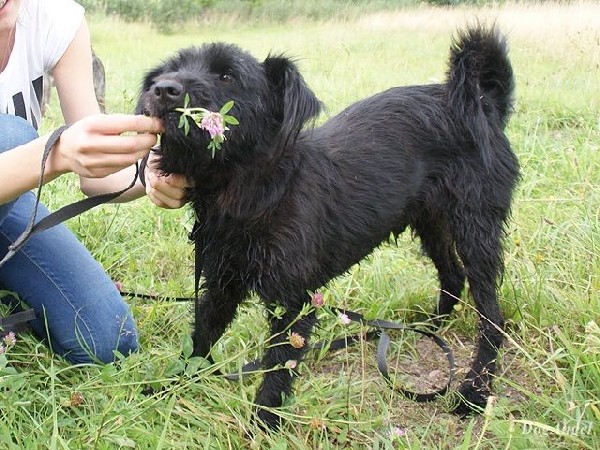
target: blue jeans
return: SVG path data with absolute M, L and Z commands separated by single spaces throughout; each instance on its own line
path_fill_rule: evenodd
M 32 328 L 54 351 L 73 363 L 110 362 L 115 361 L 113 349 L 125 355 L 137 350 L 137 331 L 130 311 L 114 284 L 100 265 L 70 231 L 62 224 L 33 236 L 0 270 L 0 289 L 16 292 L 21 300 L 34 310 L 37 318 L 30 323 Z M 35 195 L 30 191 L 11 202 L 0 205 L 0 258 L 6 254 L 8 247 L 26 229 L 35 201 Z M 28 122 L 16 116 L 0 114 L 0 152 L 7 151 L 36 138 L 37 134 Z M 50 213 L 40 204 L 37 215 L 38 220 Z

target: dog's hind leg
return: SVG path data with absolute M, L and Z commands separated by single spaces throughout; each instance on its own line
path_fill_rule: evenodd
M 499 213 L 490 207 L 480 207 L 469 206 L 461 211 L 455 211 L 454 233 L 457 251 L 463 263 L 470 290 L 479 318 L 479 333 L 477 353 L 469 372 L 459 389 L 460 401 L 454 412 L 461 415 L 484 406 L 491 391 L 492 378 L 496 368 L 496 359 L 503 340 L 503 328 L 504 324 L 497 297 L 497 287 L 502 268 L 502 219 Z
M 462 266 L 457 257 L 454 244 L 454 240 L 447 220 L 441 216 L 429 216 L 420 218 L 412 225 L 413 231 L 419 236 L 423 250 L 432 261 L 437 269 L 441 290 L 436 310 L 435 324 L 439 326 L 442 319 L 450 314 L 458 301 L 464 288 L 465 276 Z
M 246 294 L 246 290 L 232 282 L 221 288 L 215 284 L 207 282 L 206 289 L 201 297 L 195 304 L 195 317 L 194 328 L 192 337 L 194 346 L 193 352 L 194 356 L 209 357 L 209 353 L 211 348 L 214 344 L 222 335 L 227 327 L 233 320 L 238 306 L 244 298 Z
M 260 406 L 277 407 L 282 406 L 283 398 L 291 393 L 293 380 L 296 374 L 295 366 L 300 363 L 308 347 L 308 339 L 317 320 L 314 312 L 304 313 L 301 309 L 289 307 L 280 318 L 273 318 L 271 322 L 272 338 L 262 360 L 263 368 L 266 372 L 256 395 L 256 403 L 258 407 L 257 415 L 262 422 L 272 429 L 278 429 L 281 420 L 278 415 Z

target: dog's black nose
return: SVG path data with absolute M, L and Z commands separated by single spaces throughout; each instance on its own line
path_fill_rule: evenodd
M 183 99 L 184 89 L 183 85 L 178 82 L 174 80 L 170 79 L 171 80 L 163 80 L 159 81 L 153 85 L 152 90 L 154 95 L 157 100 L 162 101 L 166 103 L 181 103 L 182 97 Z

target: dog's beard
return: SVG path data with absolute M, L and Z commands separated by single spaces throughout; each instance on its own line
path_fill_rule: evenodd
M 200 129 L 194 124 L 190 124 L 190 128 L 186 136 L 184 129 L 179 127 L 179 115 L 171 114 L 164 119 L 163 118 L 165 129 L 160 137 L 160 162 L 161 170 L 170 173 L 182 173 L 189 174 L 191 169 L 199 173 L 203 173 L 213 160 L 211 152 L 208 148 L 210 137 L 206 131 Z

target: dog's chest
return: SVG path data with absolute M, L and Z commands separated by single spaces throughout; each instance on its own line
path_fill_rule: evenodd
M 273 241 L 265 234 L 239 226 L 226 225 L 221 222 L 219 226 L 211 225 L 205 228 L 205 232 L 199 235 L 197 244 L 203 247 L 205 274 L 220 278 L 227 276 L 240 280 L 247 284 L 249 288 L 253 288 L 266 274 L 271 272 L 273 263 L 276 259 Z

